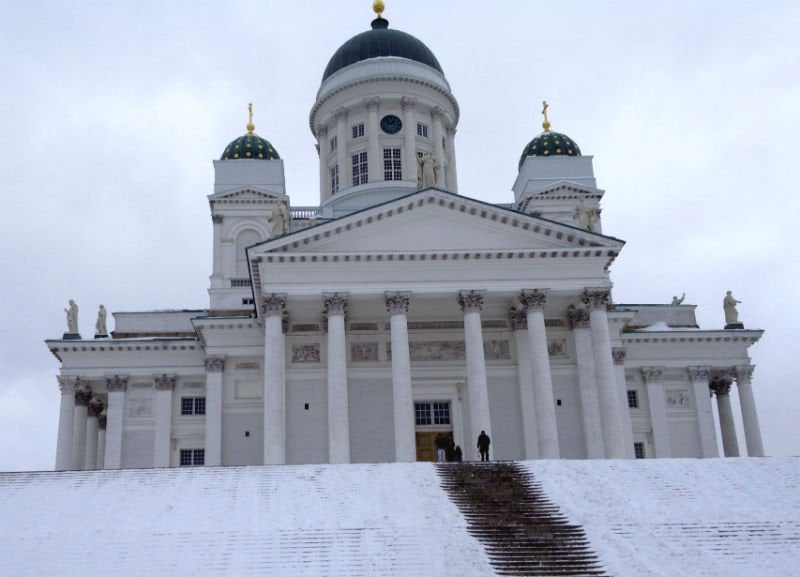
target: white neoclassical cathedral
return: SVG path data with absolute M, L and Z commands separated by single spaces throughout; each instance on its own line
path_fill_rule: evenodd
M 451 436 L 468 460 L 476 458 L 476 439 L 482 430 L 490 436 L 492 459 L 716 457 L 720 454 L 712 398 L 716 399 L 724 455 L 740 455 L 729 393 L 733 383 L 738 387 L 747 455 L 763 456 L 748 349 L 763 333 L 738 324 L 733 301 L 726 330 L 700 330 L 691 304 L 619 304 L 612 299 L 610 272 L 624 242 L 603 232 L 600 206 L 604 191 L 597 187 L 592 162 L 568 136 L 550 130 L 545 103 L 543 131 L 524 147 L 510 203 L 491 204 L 459 194 L 455 139 L 460 110 L 439 62 L 427 46 L 409 34 L 390 28 L 378 1 L 371 28 L 345 42 L 329 60 L 308 121 L 319 151 L 320 204 L 313 207 L 292 206 L 285 187 L 283 163 L 272 144 L 256 134 L 251 115 L 246 134 L 232 141 L 216 161 L 213 193 L 209 195 L 213 240 L 208 310 L 113 312 L 114 331 L 107 335 L 104 318 L 98 318 L 95 338 L 82 338 L 68 311 L 68 333 L 45 343 L 61 364 L 58 382 L 62 393 L 55 469 L 74 469 L 406 461 L 434 459 L 436 435 Z

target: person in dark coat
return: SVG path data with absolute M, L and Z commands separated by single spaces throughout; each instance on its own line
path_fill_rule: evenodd
M 462 451 L 460 447 L 461 446 L 456 445 L 454 450 L 453 461 L 456 462 L 462 462 L 463 458 Z
M 481 457 L 481 461 L 489 461 L 489 448 L 491 441 L 489 436 L 482 430 L 478 438 L 477 443 L 477 447 L 480 453 Z
M 455 442 L 451 434 L 448 438 L 448 444 L 446 450 L 446 462 L 454 462 L 454 458 Z

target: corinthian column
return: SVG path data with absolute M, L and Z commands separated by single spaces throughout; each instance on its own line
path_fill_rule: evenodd
M 116 375 L 107 379 L 108 398 L 107 403 L 106 450 L 104 461 L 104 469 L 119 469 L 121 465 L 125 391 L 129 377 Z
M 105 450 L 106 442 L 107 413 L 104 407 L 98 418 L 98 440 L 97 445 L 96 468 L 99 469 L 104 469 Z
M 324 306 L 327 317 L 328 333 L 327 369 L 328 381 L 328 417 L 329 439 L 329 463 L 350 463 L 349 412 L 346 355 L 345 319 L 347 305 L 347 297 L 336 293 L 332 295 L 324 295 L 325 299 Z
M 417 182 L 417 177 L 416 132 L 416 126 L 414 110 L 415 109 L 416 99 L 404 97 L 401 100 L 403 112 L 404 138 L 402 176 L 404 181 Z
M 443 114 L 442 108 L 435 107 L 431 110 L 432 124 L 433 156 L 439 163 L 439 169 L 436 175 L 436 187 L 445 190 L 449 190 L 446 181 L 446 173 L 448 166 L 447 160 L 444 153 L 443 144 L 443 124 L 442 120 Z
M 716 395 L 717 401 L 724 456 L 727 457 L 739 457 L 739 453 L 738 442 L 736 434 L 735 425 L 730 399 L 730 395 L 731 381 L 726 377 L 715 377 L 709 385 L 712 392 Z
M 286 458 L 285 395 L 285 341 L 283 331 L 283 313 L 285 305 L 285 296 L 273 294 L 262 299 L 262 313 L 264 317 L 265 338 L 264 355 L 264 464 L 285 464 Z
M 590 326 L 599 404 L 601 416 L 605 454 L 607 458 L 626 458 L 627 454 L 624 443 L 624 436 L 621 424 L 608 325 L 607 308 L 610 297 L 609 289 L 586 289 L 581 296 L 581 300 L 590 307 Z
M 709 391 L 709 367 L 688 367 L 687 369 L 692 386 L 697 414 L 698 429 L 700 436 L 701 451 L 702 457 L 710 458 L 719 456 Z
M 349 161 L 348 155 L 346 122 L 347 116 L 347 112 L 345 108 L 340 108 L 335 111 L 337 143 L 337 163 L 339 167 L 340 191 L 352 186 L 352 167 Z
M 222 387 L 224 364 L 224 356 L 207 357 L 205 361 L 206 379 L 205 464 L 207 466 L 221 466 L 222 413 Z
M 584 434 L 588 459 L 602 459 L 605 455 L 603 441 L 602 425 L 599 406 L 597 386 L 595 380 L 595 366 L 591 340 L 589 312 L 584 308 L 577 308 L 572 304 L 568 310 L 568 320 L 572 329 L 576 350 L 577 364 Z
M 553 389 L 543 311 L 545 306 L 546 298 L 546 291 L 533 290 L 522 292 L 519 297 L 526 315 L 528 330 L 528 352 L 530 357 L 539 448 L 540 457 L 546 459 L 558 459 L 560 456 Z
M 492 434 L 484 351 L 480 312 L 483 305 L 483 294 L 475 291 L 460 293 L 458 300 L 464 315 L 465 345 L 471 435 L 467 436 L 469 445 L 475 450 L 474 445 L 482 429 L 491 437 Z
M 511 309 L 510 322 L 514 335 L 518 361 L 518 379 L 520 395 L 520 407 L 522 420 L 525 451 L 525 458 L 530 460 L 539 458 L 539 446 L 536 425 L 535 407 L 530 357 L 527 353 L 529 340 L 527 328 L 527 318 L 524 312 Z
M 393 391 L 394 425 L 395 460 L 399 462 L 411 462 L 416 460 L 415 441 L 415 420 L 412 389 L 409 345 L 407 323 L 407 312 L 409 304 L 409 297 L 407 293 L 387 293 L 385 297 L 386 309 L 390 313 Z
M 666 398 L 662 380 L 663 369 L 653 367 L 643 367 L 641 370 L 643 379 L 646 385 L 648 394 L 648 404 L 652 429 L 655 458 L 663 458 L 672 456 L 666 414 Z
M 364 100 L 367 107 L 367 124 L 366 129 L 368 140 L 368 180 L 370 183 L 383 181 L 383 160 L 380 149 L 379 144 L 378 108 L 380 99 L 375 97 Z
M 84 457 L 84 470 L 93 470 L 97 469 L 97 453 L 98 443 L 99 417 L 105 407 L 103 403 L 98 397 L 92 397 L 88 405 L 88 416 L 86 426 L 86 449 Z
M 72 464 L 72 470 L 80 470 L 84 469 L 86 446 L 88 404 L 92 397 L 92 392 L 88 385 L 77 380 L 75 391 L 75 401 L 73 431 Z
M 154 379 L 155 389 L 155 407 L 154 414 L 155 426 L 153 467 L 170 467 L 172 420 L 172 403 L 173 393 L 176 377 L 164 374 Z
M 737 366 L 735 370 L 736 381 L 739 389 L 739 396 L 748 455 L 752 457 L 763 457 L 764 453 L 759 424 L 751 382 L 754 366 Z
M 55 470 L 59 471 L 64 470 L 69 470 L 72 466 L 72 455 L 75 403 L 74 392 L 75 379 L 73 377 L 61 376 L 57 377 L 61 394 L 59 417 L 59 423 L 56 454 Z

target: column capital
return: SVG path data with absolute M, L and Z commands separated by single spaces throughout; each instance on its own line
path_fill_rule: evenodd
M 62 394 L 74 394 L 77 378 L 73 376 L 57 375 L 56 377 L 58 382 L 59 388 Z
M 204 362 L 206 372 L 221 372 L 224 370 L 225 360 L 225 356 L 215 356 L 211 357 L 207 357 Z
M 444 115 L 444 111 L 441 107 L 437 106 L 435 106 L 431 108 L 431 113 L 432 119 L 436 120 L 437 119 L 441 119 Z
M 606 288 L 586 288 L 580 296 L 581 301 L 586 305 L 596 310 L 607 310 L 608 306 L 610 303 L 610 290 Z
M 223 221 L 223 215 L 219 214 L 213 214 L 211 215 L 212 223 L 215 224 L 221 224 Z
M 719 397 L 719 396 L 724 395 L 729 395 L 731 386 L 731 381 L 724 377 L 716 377 L 709 383 L 709 387 L 712 392 Z
M 459 293 L 458 300 L 460 307 L 461 305 L 462 312 L 466 313 L 471 312 L 480 312 L 482 309 L 484 297 L 484 292 L 472 290 L 468 292 L 463 291 Z
M 612 357 L 614 365 L 624 365 L 626 358 L 626 349 L 620 347 L 618 348 L 612 348 Z
M 347 294 L 333 293 L 323 293 L 324 311 L 327 316 L 336 315 L 346 315 L 348 306 L 348 298 Z
M 347 108 L 343 107 L 339 107 L 333 112 L 334 116 L 337 121 L 344 121 L 345 118 L 348 112 Z
M 128 381 L 128 376 L 115 375 L 112 377 L 106 377 L 107 387 L 109 392 L 122 392 L 126 390 Z
M 408 311 L 410 299 L 410 293 L 406 292 L 399 292 L 391 293 L 387 292 L 384 297 L 387 311 L 391 314 L 406 314 Z
M 89 416 L 99 418 L 101 414 L 105 411 L 105 404 L 100 398 L 96 397 L 92 397 L 88 404 L 88 408 Z
M 286 294 L 279 294 L 273 293 L 270 295 L 261 297 L 261 309 L 264 316 L 278 316 L 282 315 L 286 304 Z
M 706 366 L 688 366 L 687 370 L 689 377 L 692 382 L 701 381 L 708 382 L 710 372 L 710 368 Z
M 415 98 L 405 96 L 401 98 L 401 105 L 403 109 L 413 109 L 417 103 L 417 99 Z
M 750 383 L 751 381 L 755 366 L 753 365 L 743 365 L 739 366 L 736 366 L 734 374 L 737 384 Z
M 530 290 L 524 290 L 519 294 L 519 299 L 523 307 L 523 310 L 526 314 L 534 311 L 543 312 L 547 297 L 547 290 L 543 289 L 534 289 Z
M 326 137 L 328 132 L 328 128 L 327 125 L 322 125 L 318 126 L 316 132 L 318 137 L 322 138 Z
M 78 382 L 75 386 L 75 406 L 87 406 L 92 398 L 92 391 L 88 384 L 84 382 Z
M 590 318 L 589 313 L 585 308 L 581 307 L 579 308 L 574 305 L 570 305 L 567 310 L 568 323 L 571 329 L 588 329 L 590 326 Z
M 380 97 L 372 97 L 370 98 L 365 98 L 364 103 L 369 111 L 377 110 L 380 103 Z
M 162 374 L 162 375 L 154 377 L 154 384 L 156 390 L 173 390 L 176 382 L 176 376 L 172 375 Z
M 645 383 L 651 383 L 660 382 L 663 374 L 663 369 L 659 367 L 642 367 L 641 372 L 643 379 Z
M 527 321 L 527 315 L 523 311 L 512 308 L 509 312 L 509 319 L 510 325 L 512 330 L 527 330 L 528 326 Z

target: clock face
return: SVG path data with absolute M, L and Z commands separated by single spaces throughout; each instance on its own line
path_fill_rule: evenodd
M 392 115 L 387 115 L 382 118 L 380 125 L 383 131 L 388 134 L 394 134 L 400 131 L 402 127 L 402 123 L 400 119 L 396 116 Z

